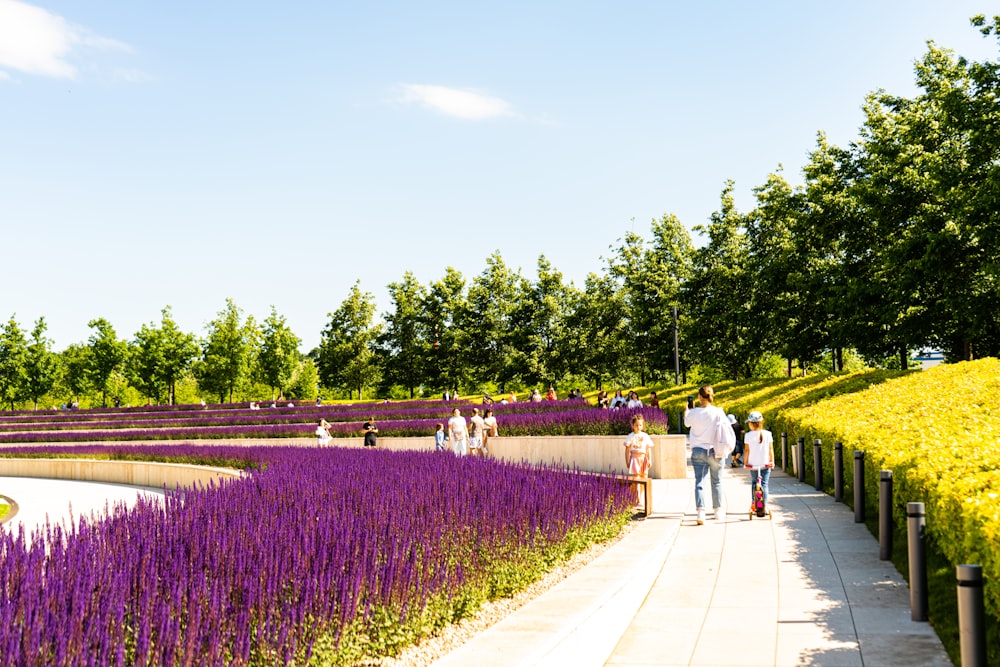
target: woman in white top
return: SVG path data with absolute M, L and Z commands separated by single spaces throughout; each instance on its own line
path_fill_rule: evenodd
M 744 455 L 745 467 L 751 469 L 751 498 L 753 503 L 753 490 L 759 475 L 761 482 L 765 506 L 768 499 L 768 487 L 770 472 L 774 465 L 773 435 L 770 431 L 763 429 L 763 415 L 758 411 L 752 411 L 746 420 L 751 430 L 744 435 Z M 755 510 L 751 504 L 751 511 Z
M 325 419 L 320 419 L 315 433 L 317 440 L 317 445 L 321 447 L 325 447 L 329 445 L 331 438 L 329 431 L 330 425 Z
M 448 434 L 448 438 L 452 444 L 455 455 L 460 456 L 465 456 L 468 452 L 468 428 L 466 420 L 461 415 L 460 408 L 454 408 L 453 415 L 449 420 L 447 426 Z

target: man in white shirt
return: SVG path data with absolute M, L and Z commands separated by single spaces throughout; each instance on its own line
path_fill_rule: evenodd
M 453 411 L 453 415 L 448 422 L 448 431 L 449 439 L 452 444 L 454 453 L 458 456 L 465 456 L 468 452 L 468 432 L 466 420 L 461 415 L 460 409 L 456 407 Z
M 469 445 L 470 453 L 474 456 L 482 455 L 483 438 L 485 430 L 485 423 L 483 418 L 480 414 L 478 408 L 473 408 L 472 415 L 469 421 Z
M 684 425 L 690 428 L 689 439 L 691 450 L 691 459 L 695 480 L 695 497 L 697 512 L 697 524 L 702 525 L 705 519 L 705 481 L 710 475 L 712 500 L 716 519 L 724 522 L 725 512 L 722 507 L 721 478 L 722 460 L 716 457 L 715 446 L 721 426 L 731 430 L 725 412 L 714 405 L 714 389 L 710 386 L 706 385 L 699 388 L 696 407 L 689 398 L 688 406 L 684 413 Z

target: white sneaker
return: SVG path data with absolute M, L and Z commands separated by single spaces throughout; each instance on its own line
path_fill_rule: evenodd
M 725 522 L 726 518 L 726 514 L 725 510 L 721 508 L 717 508 L 715 511 L 715 517 L 717 521 L 721 522 Z
M 705 521 L 705 511 L 700 509 L 697 512 L 697 517 L 696 521 L 697 525 L 703 525 Z

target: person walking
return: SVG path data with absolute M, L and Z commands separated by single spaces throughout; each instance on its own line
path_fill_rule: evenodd
M 694 405 L 694 397 L 689 397 L 683 419 L 685 426 L 690 428 L 689 439 L 691 450 L 691 459 L 695 480 L 695 497 L 698 525 L 704 525 L 706 513 L 705 484 L 710 477 L 711 483 L 711 495 L 716 521 L 725 521 L 725 511 L 722 507 L 722 494 L 721 481 L 722 459 L 729 453 L 724 451 L 717 452 L 716 447 L 723 429 L 732 434 L 732 429 L 724 411 L 714 405 L 714 390 L 710 385 L 704 385 L 699 388 L 697 398 L 698 406 Z M 723 449 L 720 443 L 717 448 Z
M 483 454 L 489 454 L 488 446 L 489 438 L 496 437 L 498 434 L 498 424 L 492 409 L 486 409 L 484 421 L 485 429 L 483 439 Z
M 318 423 L 315 433 L 317 440 L 317 445 L 320 447 L 325 447 L 329 445 L 331 438 L 329 431 L 330 425 L 326 420 L 321 418 Z
M 751 512 L 754 512 L 753 501 L 754 487 L 759 476 L 761 482 L 764 504 L 766 508 L 769 494 L 769 477 L 774 465 L 774 459 L 773 436 L 771 432 L 763 428 L 764 419 L 762 414 L 758 411 L 752 411 L 747 418 L 747 422 L 750 429 L 744 436 L 744 449 L 745 467 L 751 470 L 750 478 L 751 500 Z
M 456 456 L 465 456 L 468 452 L 468 428 L 465 418 L 461 416 L 460 409 L 456 407 L 453 411 L 453 415 L 448 422 L 448 438 L 452 444 L 453 451 Z
M 483 454 L 482 449 L 484 440 L 485 424 L 483 417 L 481 416 L 478 408 L 473 408 L 468 427 L 469 435 L 469 446 L 470 454 L 474 456 L 480 456 Z
M 439 452 L 445 451 L 445 444 L 447 441 L 447 435 L 444 430 L 444 425 L 441 423 L 437 423 L 435 429 L 435 450 Z
M 375 425 L 374 417 L 372 415 L 366 422 L 363 427 L 364 441 L 364 446 L 374 448 L 376 445 L 376 434 L 378 433 L 378 429 Z

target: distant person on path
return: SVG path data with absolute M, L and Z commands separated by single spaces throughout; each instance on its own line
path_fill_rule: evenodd
M 774 466 L 774 459 L 773 436 L 771 432 L 763 428 L 764 417 L 759 411 L 752 411 L 749 415 L 747 421 L 750 431 L 744 435 L 745 467 L 751 469 L 750 483 L 751 493 L 751 513 L 754 509 L 753 504 L 753 490 L 759 475 L 766 507 L 769 493 L 769 479 L 771 470 Z
M 473 408 L 468 427 L 469 435 L 469 446 L 470 454 L 474 456 L 481 456 L 483 444 L 485 428 L 484 420 L 480 413 L 478 408 Z
M 375 425 L 373 416 L 367 420 L 362 429 L 364 434 L 364 446 L 374 448 L 376 445 L 376 434 L 378 433 L 378 429 Z
M 484 420 L 485 429 L 483 439 L 483 450 L 484 454 L 488 454 L 488 444 L 489 438 L 496 437 L 498 434 L 498 424 L 492 409 L 486 409 Z
M 649 435 L 644 432 L 644 418 L 638 414 L 631 418 L 632 432 L 628 434 L 623 444 L 625 448 L 625 459 L 630 475 L 637 477 L 647 477 L 651 461 L 651 449 L 654 445 Z M 636 504 L 642 504 L 638 484 L 634 484 L 636 495 Z
M 439 452 L 445 451 L 445 444 L 448 440 L 448 437 L 444 430 L 444 425 L 441 423 L 437 423 L 435 433 L 435 450 Z
M 443 401 L 449 401 L 451 397 L 449 391 L 445 390 L 443 394 Z
M 453 450 L 456 456 L 465 456 L 468 452 L 468 429 L 466 421 L 462 416 L 459 408 L 453 409 L 453 415 L 448 422 L 448 438 L 452 444 Z
M 731 464 L 733 468 L 743 466 L 744 444 L 744 437 L 745 431 L 734 414 L 728 414 L 727 417 L 735 434 L 736 442 L 731 458 Z
M 326 420 L 321 418 L 319 421 L 315 434 L 317 438 L 317 445 L 320 447 L 325 447 L 329 445 L 331 438 L 329 431 L 330 425 Z
M 512 403 L 516 403 L 517 399 L 516 395 L 514 391 L 510 391 L 509 402 Z
M 683 419 L 685 426 L 690 428 L 689 440 L 691 449 L 691 459 L 695 480 L 695 497 L 697 513 L 697 525 L 703 525 L 705 518 L 705 480 L 711 477 L 711 495 L 716 520 L 721 521 L 725 520 L 725 512 L 722 508 L 721 476 L 722 462 L 716 455 L 715 449 L 719 433 L 724 428 L 731 431 L 725 412 L 714 405 L 714 391 L 711 386 L 705 385 L 699 388 L 696 407 L 693 399 L 689 398 Z

